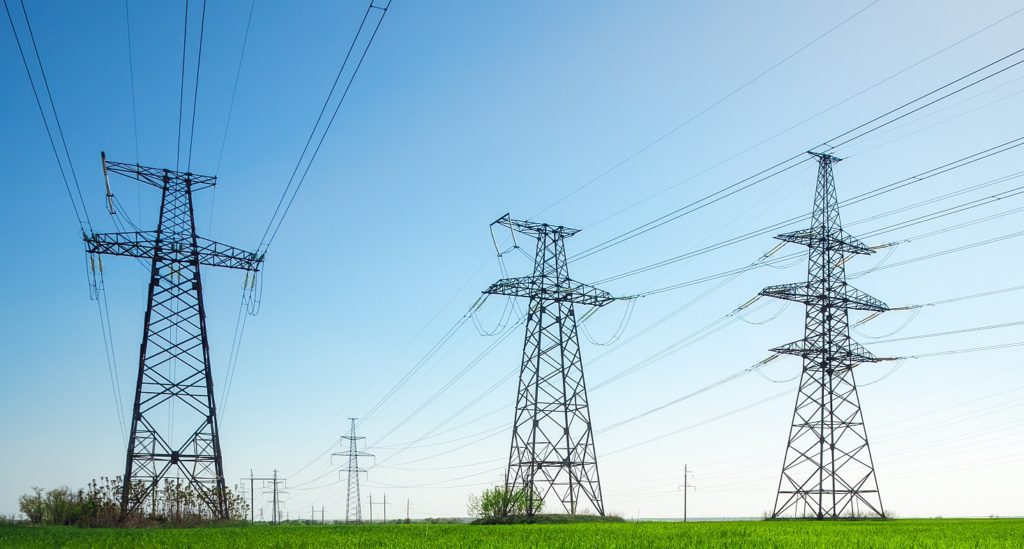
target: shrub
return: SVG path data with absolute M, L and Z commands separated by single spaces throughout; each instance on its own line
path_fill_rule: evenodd
M 480 496 L 470 496 L 467 510 L 471 516 L 478 518 L 494 518 L 542 513 L 543 507 L 543 499 L 537 492 L 527 488 L 512 490 L 504 486 L 497 486 L 483 491 Z

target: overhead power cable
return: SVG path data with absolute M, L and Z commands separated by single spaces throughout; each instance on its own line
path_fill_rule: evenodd
M 128 60 L 130 81 L 130 85 L 132 100 L 132 118 L 136 163 L 140 163 L 140 159 L 137 116 L 133 53 L 131 31 L 131 21 L 128 0 L 124 0 L 125 11 L 126 31 L 127 36 L 126 40 L 128 53 Z
M 696 112 L 680 123 L 625 158 L 571 191 L 528 218 L 533 219 L 575 195 L 663 141 L 680 130 L 717 107 L 815 44 L 867 10 L 877 4 L 879 0 L 873 0 L 860 9 L 801 46 L 725 95 Z
M 265 252 L 273 241 L 305 180 L 314 161 L 363 63 L 390 5 L 390 0 L 383 6 L 374 5 L 376 0 L 371 0 L 350 45 L 303 149 L 261 239 L 259 249 Z M 342 90 L 331 115 L 321 131 L 320 126 L 329 107 L 354 50 L 361 37 L 371 14 L 377 10 L 380 14 L 375 24 L 371 24 L 372 30 L 366 43 L 358 57 L 356 64 Z M 306 156 L 319 130 L 320 137 L 308 158 Z
M 955 86 L 1024 52 L 1022 48 L 919 96 L 818 144 L 810 149 L 818 152 L 827 153 L 872 133 L 930 106 L 992 78 L 1023 63 L 1023 59 L 997 69 L 990 73 L 979 77 L 959 87 Z M 769 167 L 645 223 L 584 250 L 569 258 L 570 262 L 582 259 L 627 241 L 690 214 L 796 167 L 811 159 L 803 151 Z M 949 88 L 955 88 L 933 99 L 927 100 Z
M 873 345 L 878 344 L 884 344 L 936 337 L 943 337 L 951 335 L 955 335 L 978 332 L 1024 325 L 1024 321 L 1014 321 L 1005 323 L 995 324 L 938 332 L 922 334 L 882 340 L 872 342 Z
M 185 0 L 184 9 L 184 26 L 182 45 L 179 96 L 179 102 L 178 125 L 176 147 L 176 155 L 175 172 L 180 169 L 181 138 L 184 107 L 184 91 L 186 62 L 187 44 L 189 11 L 189 0 Z
M 42 61 L 24 2 L 20 2 L 24 20 L 36 62 L 40 72 L 41 79 L 53 118 L 55 131 L 61 143 L 66 160 L 62 160 L 39 93 L 7 0 L 3 0 L 5 11 L 7 16 L 41 117 L 68 196 L 71 201 L 76 218 L 83 234 L 91 232 L 91 222 L 65 138 Z M 70 189 L 73 182 L 75 193 Z M 71 174 L 70 182 L 67 173 Z M 67 172 L 64 170 L 67 163 Z
M 201 15 L 199 39 L 193 99 L 192 108 L 191 125 L 189 135 L 189 143 L 186 172 L 191 170 L 191 165 L 195 127 L 197 108 L 201 66 L 204 39 L 205 23 L 206 0 L 203 0 Z
M 919 173 L 899 180 L 844 200 L 840 201 L 840 208 L 859 203 L 905 187 L 949 172 L 1024 146 L 1024 136 L 1022 136 Z M 595 281 L 599 285 L 663 267 L 755 238 L 770 234 L 809 219 L 810 215 L 800 215 L 771 224 L 767 226 L 662 260 Z

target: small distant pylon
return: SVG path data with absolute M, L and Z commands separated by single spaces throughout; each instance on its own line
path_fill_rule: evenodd
M 349 418 L 351 422 L 350 435 L 339 437 L 349 441 L 349 451 L 331 454 L 335 456 L 348 457 L 348 463 L 347 468 L 348 480 L 346 510 L 345 521 L 349 523 L 361 523 L 361 504 L 359 478 L 359 473 L 365 473 L 366 469 L 360 469 L 358 463 L 358 457 L 373 457 L 373 454 L 359 451 L 357 447 L 357 441 L 366 438 L 356 436 L 356 418 Z
M 876 251 L 842 229 L 833 176 L 833 164 L 840 159 L 827 154 L 812 153 L 818 160 L 817 184 L 811 228 L 777 236 L 778 240 L 806 245 L 809 249 L 808 282 L 772 286 L 762 289 L 760 295 L 806 303 L 805 334 L 803 339 L 772 349 L 776 353 L 795 355 L 803 357 L 803 368 L 788 442 L 772 518 L 788 515 L 828 519 L 859 516 L 885 517 L 854 377 L 854 369 L 858 364 L 886 360 L 875 356 L 851 338 L 848 317 L 849 309 L 883 312 L 889 309 L 886 304 L 848 285 L 844 265 L 852 254 L 870 254 Z

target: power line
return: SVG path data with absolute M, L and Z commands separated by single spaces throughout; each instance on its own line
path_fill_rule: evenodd
M 568 199 L 653 147 L 756 82 L 774 70 L 821 40 L 865 11 L 877 4 L 879 0 L 873 0 L 854 13 L 787 55 L 738 87 L 703 108 L 666 132 L 617 163 L 584 183 L 528 218 L 533 219 Z
M 1020 13 L 1024 8 L 1021 8 L 981 28 L 908 66 L 907 66 L 859 91 L 806 118 L 700 171 L 656 192 L 613 213 L 605 216 L 590 225 L 603 222 L 650 200 L 684 183 L 696 178 L 749 152 L 803 125 L 876 88 L 982 33 Z
M 180 165 L 181 139 L 182 120 L 184 108 L 183 106 L 185 77 L 186 51 L 188 31 L 189 7 L 189 0 L 185 0 L 184 15 L 184 28 L 182 44 L 181 66 L 179 100 L 178 131 L 176 145 L 176 156 L 175 171 L 179 171 Z
M 201 15 L 201 19 L 199 41 L 197 59 L 193 101 L 192 108 L 191 129 L 190 127 L 187 167 L 186 171 L 190 171 L 192 155 L 194 134 L 197 106 L 198 93 L 200 78 L 201 64 L 204 38 L 205 22 L 206 0 L 203 0 Z
M 325 101 L 281 197 L 261 240 L 260 249 L 265 251 L 273 241 L 308 173 L 339 111 L 370 48 L 390 5 L 390 1 L 383 7 L 374 5 L 374 0 L 371 0 L 363 17 Z M 360 55 L 357 63 L 343 90 L 331 116 L 324 128 L 317 144 L 307 161 L 301 176 L 296 181 L 296 176 L 308 151 L 343 73 L 370 14 L 375 9 L 380 11 L 380 15 L 367 42 Z M 295 188 L 289 198 L 289 192 L 294 182 Z
M 10 10 L 7 0 L 4 0 L 4 6 L 26 73 L 56 161 L 68 196 L 71 201 L 76 218 L 83 235 L 91 231 L 91 223 L 86 206 L 68 149 L 67 143 L 62 130 L 43 65 L 31 27 L 27 12 L 23 0 L 21 6 L 38 67 L 54 119 L 56 130 L 62 144 L 68 166 L 78 197 L 77 202 L 71 190 L 71 183 L 68 178 L 52 132 L 26 56 Z
M 849 206 L 905 187 L 975 163 L 1005 152 L 1024 146 L 1024 135 L 930 169 L 860 194 L 840 202 L 840 206 Z M 783 228 L 809 219 L 810 215 L 800 215 L 709 245 L 666 259 L 599 280 L 595 284 L 601 284 L 653 270 L 730 246 L 738 243 L 769 234 Z
M 216 166 L 215 173 L 219 174 L 228 135 L 239 84 L 241 71 L 242 69 L 255 6 L 255 0 L 251 0 L 250 7 L 237 68 L 232 89 L 232 93 L 230 101 L 221 145 Z
M 941 337 L 953 335 L 998 329 L 1022 325 L 1024 325 L 1024 321 L 1016 321 L 1012 322 L 995 324 L 938 332 L 922 334 L 882 340 L 871 342 L 874 344 L 883 344 L 906 341 L 928 338 Z
M 627 231 L 588 248 L 571 257 L 570 260 L 579 260 L 627 241 L 668 223 L 690 214 L 787 171 L 809 160 L 803 153 L 798 153 L 769 167 L 749 176 Z M 887 118 L 911 106 L 979 74 L 1023 52 L 1023 47 L 981 67 L 883 113 L 811 148 L 827 153 L 852 142 L 945 99 L 981 83 L 1021 64 L 1024 60 L 1018 61 L 964 85 L 939 97 L 892 118 Z M 863 129 L 876 123 L 880 124 L 867 129 Z
M 133 55 L 129 6 L 128 0 L 124 1 L 127 38 L 127 43 L 129 66 L 130 85 L 132 100 L 132 114 L 133 132 L 136 156 L 136 163 L 140 163 L 136 100 Z

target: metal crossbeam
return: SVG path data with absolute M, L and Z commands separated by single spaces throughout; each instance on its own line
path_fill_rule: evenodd
M 760 291 L 759 295 L 793 301 L 815 306 L 823 306 L 840 307 L 848 309 L 882 312 L 888 311 L 889 307 L 883 302 L 853 287 L 847 285 L 836 288 L 830 288 L 831 292 L 812 282 L 797 283 L 769 286 Z
M 142 232 L 95 233 L 85 239 L 88 253 L 151 259 L 163 250 L 158 247 L 157 231 L 140 231 Z M 236 269 L 257 272 L 262 264 L 263 256 L 259 254 L 197 236 L 195 240 L 200 265 Z M 170 253 L 192 246 L 190 242 L 172 242 L 162 243 Z

